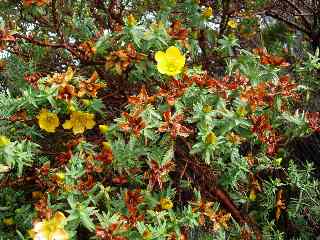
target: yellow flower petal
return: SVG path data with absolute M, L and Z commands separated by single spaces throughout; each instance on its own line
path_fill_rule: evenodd
M 155 60 L 158 62 L 164 61 L 166 56 L 164 52 L 160 51 L 157 51 L 159 52 L 156 52 L 155 56 Z
M 64 125 L 62 126 L 66 129 L 70 129 L 72 128 L 74 134 L 77 134 L 82 133 L 87 129 L 92 129 L 95 125 L 96 124 L 94 120 L 94 114 L 81 112 L 79 111 L 75 111 L 71 113 L 70 120 L 65 121 Z
M 176 59 L 176 63 L 178 67 L 179 70 L 180 68 L 180 72 L 185 64 L 185 57 L 184 56 L 180 56 Z
M 168 70 L 167 69 L 167 64 L 164 62 L 160 62 L 157 66 L 157 70 L 162 74 L 167 74 Z
M 76 134 L 74 135 L 82 133 L 85 131 L 85 126 L 81 124 L 77 123 L 74 124 L 72 130 L 73 128 L 73 134 Z
M 43 233 L 39 233 L 35 234 L 35 235 L 33 239 L 34 240 L 49 240 L 49 236 L 47 234 Z
M 74 73 L 73 69 L 70 67 L 68 67 L 67 72 L 65 74 L 65 79 L 64 77 L 65 82 L 69 82 L 73 77 Z
M 71 129 L 72 128 L 72 124 L 70 120 L 66 120 L 68 121 L 64 121 L 66 122 L 62 125 L 64 129 Z
M 47 109 L 42 109 L 37 117 L 38 119 L 38 123 L 40 128 L 50 133 L 55 132 L 55 130 L 59 125 L 60 123 L 57 114 L 49 112 Z
M 166 57 L 175 59 L 176 57 L 181 56 L 181 52 L 180 51 L 177 47 L 173 46 L 169 47 L 166 51 Z
M 174 46 L 172 46 L 167 49 L 165 53 L 161 51 L 158 51 L 155 56 L 155 58 L 157 62 L 157 67 L 158 71 L 162 74 L 165 74 L 170 76 L 174 76 L 182 72 L 185 62 L 185 56 L 183 56 L 178 48 Z
M 58 229 L 52 234 L 51 239 L 54 240 L 68 240 L 69 238 L 69 237 L 66 231 L 62 229 Z
M 45 222 L 38 222 L 34 224 L 33 232 L 34 230 L 34 232 L 38 232 L 43 230 L 45 226 Z
M 65 217 L 63 213 L 58 211 L 58 212 L 55 213 L 54 217 L 54 221 L 58 223 L 60 223 L 65 220 L 66 217 Z
M 56 212 L 53 218 L 52 218 L 48 220 L 44 220 L 40 222 L 35 223 L 33 229 L 29 231 L 31 237 L 35 240 L 68 240 L 69 238 L 68 234 L 67 233 L 63 228 L 63 222 L 65 219 L 64 213 L 60 212 Z
M 29 236 L 33 239 L 34 239 L 36 234 L 34 230 L 33 229 L 29 229 L 27 232 Z
M 85 124 L 85 126 L 87 129 L 91 129 L 95 126 L 94 115 L 95 114 L 92 114 L 86 113 L 86 116 L 84 116 L 88 119 L 87 120 Z

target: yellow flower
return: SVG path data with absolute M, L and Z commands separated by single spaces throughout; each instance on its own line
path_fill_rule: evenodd
M 68 240 L 69 238 L 68 234 L 67 233 L 64 229 L 62 225 L 62 224 L 65 219 L 65 215 L 61 212 L 56 212 L 53 218 L 48 220 L 43 220 L 45 221 L 35 223 L 33 228 L 30 232 L 29 230 L 29 234 L 33 239 L 34 240 Z
M 240 106 L 237 110 L 236 113 L 241 117 L 245 117 L 247 114 L 248 113 L 245 107 L 244 106 Z
M 40 128 L 45 130 L 46 131 L 51 133 L 55 132 L 55 130 L 59 125 L 60 123 L 57 114 L 50 112 L 46 109 L 42 109 L 38 116 L 37 115 L 39 126 Z
M 72 68 L 69 66 L 67 70 L 64 75 L 64 79 L 66 83 L 70 81 L 73 77 L 74 76 L 74 72 Z
M 168 198 L 161 198 L 160 201 L 161 208 L 167 210 L 171 209 L 173 206 L 173 205 L 172 201 Z
M 213 16 L 213 11 L 211 7 L 210 6 L 206 8 L 205 8 L 203 12 L 202 11 L 202 15 L 206 18 L 211 18 L 209 17 Z
M 136 25 L 137 22 L 135 18 L 131 13 L 127 18 L 127 20 L 128 26 L 132 27 L 132 26 Z
M 105 134 L 109 129 L 110 128 L 106 125 L 99 125 L 99 129 L 102 134 Z
M 166 74 L 170 76 L 174 76 L 180 73 L 181 73 L 182 70 L 185 64 L 185 56 L 181 54 L 180 50 L 176 47 L 175 46 L 171 46 L 165 51 L 167 52 L 160 51 L 156 52 L 155 57 L 156 62 L 157 60 L 157 67 L 158 71 L 162 74 Z
M 58 182 L 62 183 L 63 181 L 64 183 L 65 176 L 66 175 L 62 172 L 57 172 L 56 175 Z
M 63 123 L 63 128 L 66 129 L 73 129 L 73 133 L 75 134 L 82 133 L 87 129 L 91 129 L 94 127 L 95 123 L 94 118 L 94 114 L 79 111 L 75 111 L 71 113 L 70 120 L 65 121 L 64 125 Z
M 2 135 L 0 137 L 0 147 L 4 147 L 10 143 L 10 141 L 6 136 Z
M 76 111 L 76 109 L 74 105 L 75 104 L 68 104 L 67 108 L 68 112 L 72 112 Z
M 203 106 L 202 110 L 204 113 L 208 113 L 212 111 L 212 106 L 208 105 L 204 105 L 206 106 Z
M 205 140 L 206 144 L 216 144 L 217 142 L 217 138 L 214 132 L 209 132 L 208 135 L 207 135 Z
M 237 28 L 237 24 L 238 25 L 236 21 L 234 20 L 229 20 L 227 24 L 228 26 L 234 29 Z

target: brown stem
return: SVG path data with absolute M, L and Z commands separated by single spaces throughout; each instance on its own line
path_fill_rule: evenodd
M 230 198 L 228 194 L 223 190 L 217 186 L 216 186 L 211 189 L 211 192 L 219 201 L 231 214 L 236 220 L 239 224 L 244 225 L 246 221 L 236 206 Z
M 0 184 L 0 189 L 10 187 L 18 187 L 22 185 L 24 185 L 28 183 L 35 182 L 38 178 L 38 176 L 33 176 L 29 177 L 22 177 L 15 180 L 14 181 L 10 181 L 9 178 L 7 178 L 1 181 Z
M 260 229 L 252 222 L 250 218 L 239 210 L 226 191 L 223 190 L 217 183 L 217 177 L 215 173 L 210 169 L 210 167 L 201 163 L 194 157 L 191 159 L 181 147 L 177 147 L 175 152 L 178 159 L 188 163 L 187 167 L 190 172 L 194 174 L 194 184 L 200 187 L 202 193 L 207 192 L 209 188 L 209 196 L 207 193 L 207 197 L 213 197 L 217 199 L 222 205 L 232 216 L 240 225 L 248 224 L 251 228 L 255 234 L 257 240 L 262 240 L 262 235 Z
M 62 32 L 61 31 L 61 26 L 60 28 L 61 22 L 59 20 L 57 8 L 57 0 L 52 0 L 51 4 L 51 8 L 53 21 L 53 26 L 54 28 L 61 40 L 62 42 L 66 41 L 64 39 L 64 36 Z
M 310 30 L 303 28 L 300 26 L 294 23 L 287 20 L 278 14 L 271 11 L 267 11 L 265 12 L 266 16 L 269 16 L 274 18 L 285 23 L 290 26 L 306 34 L 310 37 L 312 33 Z
M 223 2 L 223 12 L 221 17 L 221 21 L 220 23 L 218 39 L 220 39 L 222 35 L 223 35 L 225 31 L 227 26 L 227 22 L 228 22 L 230 16 L 228 12 L 229 12 L 229 10 L 230 0 L 226 0 L 224 1 Z
M 299 13 L 299 17 L 300 15 L 302 20 L 303 21 L 306 28 L 309 29 L 311 28 L 311 24 L 310 23 L 306 18 L 305 16 L 299 8 L 299 7 L 294 4 L 294 3 L 289 0 L 285 0 L 286 3 L 290 5 L 293 9 Z
M 12 42 L 16 42 L 17 39 L 21 39 L 26 41 L 34 45 L 59 49 L 59 48 L 64 49 L 70 52 L 74 57 L 78 58 L 81 62 L 82 63 L 88 65 L 104 65 L 105 63 L 105 61 L 98 60 L 98 61 L 89 60 L 83 57 L 80 52 L 76 50 L 76 46 L 73 46 L 67 43 L 55 43 L 39 40 L 35 39 L 30 36 L 26 36 L 18 33 L 11 35 L 16 39 L 14 40 L 10 39 L 6 41 Z
M 22 39 L 28 42 L 38 46 L 41 46 L 55 48 L 62 48 L 67 50 L 75 56 L 79 57 L 78 54 L 74 48 L 66 43 L 54 43 L 38 40 L 33 38 L 29 36 L 25 36 L 18 33 L 17 33 L 13 35 L 12 36 L 18 39 Z

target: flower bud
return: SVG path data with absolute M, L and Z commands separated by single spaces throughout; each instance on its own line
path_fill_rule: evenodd
M 212 144 L 212 145 L 217 143 L 217 138 L 215 134 L 216 133 L 211 132 L 210 131 L 206 137 L 206 141 L 205 139 L 206 144 Z
M 229 20 L 227 24 L 230 28 L 234 29 L 237 28 L 238 24 L 235 20 Z
M 109 142 L 104 141 L 103 143 L 102 141 L 103 148 L 106 150 L 110 150 L 111 148 L 111 146 Z
M 14 220 L 11 218 L 5 218 L 4 220 L 3 218 L 3 223 L 8 226 L 13 225 L 14 224 Z
M 65 174 L 62 172 L 58 172 L 57 174 L 56 172 L 56 176 L 58 180 L 58 181 L 63 182 L 65 178 Z
M 108 133 L 107 132 L 109 129 L 110 128 L 106 125 L 99 125 L 99 129 L 102 134 Z
M 206 106 L 203 106 L 202 110 L 204 113 L 208 113 L 212 111 L 212 106 L 208 105 L 204 105 Z
M 171 209 L 173 206 L 173 205 L 172 201 L 168 198 L 161 198 L 160 200 L 160 204 L 162 209 L 167 210 Z
M 206 7 L 202 13 L 202 15 L 206 18 L 211 18 L 209 17 L 213 16 L 213 11 L 211 7 L 207 7 L 207 9 Z
M 10 141 L 6 136 L 2 135 L 0 137 L 0 147 L 4 147 L 10 143 Z
M 137 22 L 135 18 L 131 13 L 127 18 L 128 27 L 129 25 L 130 27 L 135 26 Z

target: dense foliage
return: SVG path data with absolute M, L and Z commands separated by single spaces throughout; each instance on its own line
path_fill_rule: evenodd
M 84 239 L 122 240 L 131 239 L 314 239 L 320 235 L 320 188 L 318 171 L 320 167 L 305 155 L 295 155 L 297 144 L 320 131 L 320 114 L 317 110 L 317 96 L 319 85 L 320 1 L 224 0 L 160 0 L 156 2 L 145 0 L 1 0 L 0 5 L 0 76 L 2 89 L 0 96 L 0 239 L 20 239 L 53 240 Z

